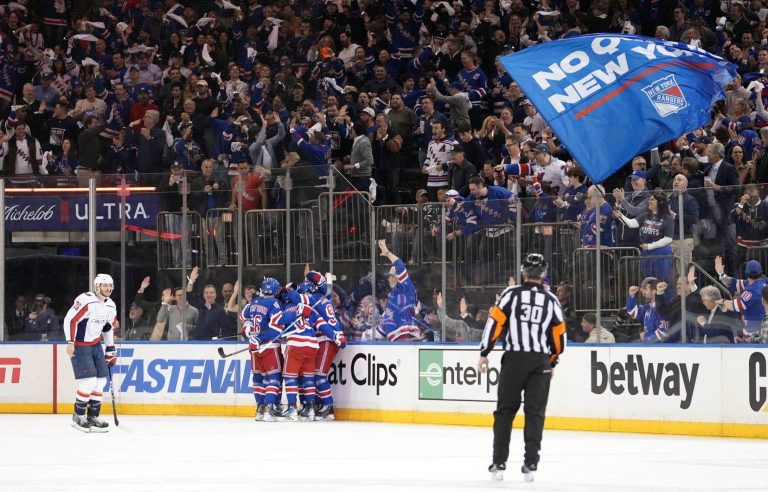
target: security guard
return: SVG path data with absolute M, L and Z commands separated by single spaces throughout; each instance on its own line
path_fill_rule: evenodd
M 502 480 L 509 452 L 509 444 L 513 420 L 521 404 L 521 393 L 525 392 L 525 427 L 524 431 L 525 449 L 524 463 L 521 470 L 527 483 L 533 481 L 538 462 L 551 376 L 566 343 L 566 328 L 561 307 L 556 296 L 547 290 L 542 281 L 547 272 L 548 265 L 541 254 L 528 254 L 520 266 L 524 284 L 505 289 L 491 310 L 485 328 L 480 348 L 479 371 L 484 374 L 488 368 L 488 355 L 497 339 L 501 339 L 505 353 L 502 357 L 498 391 L 498 402 L 494 417 L 493 461 L 489 469 L 494 480 Z

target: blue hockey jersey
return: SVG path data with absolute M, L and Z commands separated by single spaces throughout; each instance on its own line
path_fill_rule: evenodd
M 417 298 L 416 289 L 402 260 L 397 259 L 394 263 L 397 279 L 397 285 L 390 291 L 387 301 L 387 307 L 383 314 L 377 330 L 380 335 L 390 341 L 417 341 L 421 339 L 421 331 L 414 320 Z
M 627 313 L 636 320 L 642 320 L 644 329 L 643 336 L 643 341 L 651 343 L 658 342 L 665 342 L 669 336 L 670 318 L 659 314 L 654 304 L 649 302 L 644 304 L 637 304 L 637 296 L 628 296 L 627 305 Z

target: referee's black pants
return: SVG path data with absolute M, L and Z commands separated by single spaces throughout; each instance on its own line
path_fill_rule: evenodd
M 538 464 L 551 376 L 551 369 L 548 355 L 539 353 L 519 352 L 507 352 L 502 356 L 501 369 L 498 387 L 498 402 L 494 417 L 493 463 L 499 464 L 506 463 L 509 455 L 509 446 L 513 420 L 521 404 L 521 393 L 524 392 L 525 400 L 524 408 L 525 420 L 524 436 L 525 444 L 525 452 L 524 461 L 526 465 L 534 465 Z

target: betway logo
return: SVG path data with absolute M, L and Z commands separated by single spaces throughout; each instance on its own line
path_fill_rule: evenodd
M 699 367 L 699 363 L 688 364 L 684 363 L 644 363 L 643 356 L 628 354 L 625 363 L 615 362 L 608 366 L 597 359 L 598 351 L 591 351 L 591 391 L 595 394 L 603 394 L 609 386 L 612 394 L 621 395 L 626 391 L 631 395 L 637 395 L 641 393 L 646 396 L 652 394 L 658 397 L 662 392 L 668 396 L 681 396 L 680 409 L 686 409 L 690 407 L 693 397 Z
M 21 358 L 0 358 L 0 385 L 8 382 L 11 384 L 17 384 L 20 382 L 21 364 Z M 10 373 L 10 380 L 7 382 L 7 374 Z
M 120 387 L 120 392 L 152 393 L 252 393 L 250 360 L 168 359 L 157 359 L 133 359 L 127 364 L 117 364 L 113 370 L 113 374 L 124 374 Z M 119 349 L 118 354 L 118 361 L 132 358 L 135 349 Z

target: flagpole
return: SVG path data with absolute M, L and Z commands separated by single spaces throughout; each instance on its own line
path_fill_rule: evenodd
M 601 319 L 601 294 L 602 290 L 601 267 L 601 213 L 599 199 L 597 199 L 595 205 L 596 239 L 595 243 L 596 259 L 596 267 L 595 271 L 596 277 L 596 321 L 598 333 L 597 339 L 597 343 L 600 343 L 602 334 Z M 603 195 L 599 188 L 599 184 L 595 185 L 596 195 L 598 194 Z

